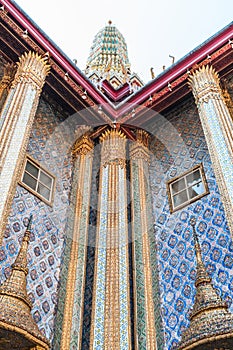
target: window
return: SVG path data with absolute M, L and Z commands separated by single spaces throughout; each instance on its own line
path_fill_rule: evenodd
M 180 176 L 173 179 L 168 182 L 168 187 L 170 210 L 172 212 L 183 207 L 188 204 L 189 204 L 205 195 L 209 193 L 202 164 L 200 164 L 192 169 L 192 170 L 187 172 Z
M 51 204 L 52 200 L 53 191 L 55 178 L 44 169 L 36 162 L 30 158 L 27 157 L 24 167 L 24 171 L 22 175 L 21 182 L 23 186 L 41 199 Z

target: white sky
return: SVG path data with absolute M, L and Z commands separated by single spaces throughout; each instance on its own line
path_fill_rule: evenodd
M 163 65 L 170 66 L 172 61 L 168 54 L 175 56 L 176 61 L 181 58 L 207 39 L 232 21 L 233 5 L 233 0 L 165 0 L 161 1 L 155 0 L 67 0 L 63 1 L 59 0 L 16 0 L 17 3 L 32 19 L 62 50 L 68 57 L 77 59 L 77 66 L 82 70 L 84 69 L 95 34 L 111 20 L 125 38 L 128 48 L 129 59 L 131 64 L 131 70 L 137 73 L 145 83 L 151 79 L 150 67 L 154 67 L 155 75 L 161 73 Z

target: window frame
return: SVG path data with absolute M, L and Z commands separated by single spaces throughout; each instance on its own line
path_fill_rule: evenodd
M 21 176 L 20 180 L 18 182 L 19 184 L 31 193 L 50 206 L 52 206 L 54 199 L 54 191 L 56 183 L 56 177 L 44 167 L 37 161 L 30 156 L 26 155 L 23 165 Z M 32 177 L 36 180 L 36 188 L 38 188 L 38 184 L 40 183 L 45 187 L 47 187 L 50 191 L 50 196 L 49 200 L 25 183 L 23 182 L 23 178 L 25 173 L 29 174 Z M 44 183 L 39 181 L 39 175 L 41 171 L 50 178 L 52 179 L 51 187 L 50 188 L 45 184 Z M 26 166 L 28 161 L 39 170 L 37 179 L 33 174 L 32 174 L 26 170 Z
M 202 162 L 189 170 L 167 181 L 167 187 L 168 197 L 170 212 L 172 213 L 177 211 L 192 203 L 206 195 L 209 194 L 209 190 L 204 170 Z M 201 178 L 201 183 L 203 184 L 204 188 L 204 192 L 190 199 L 188 189 L 193 186 L 187 186 L 187 179 L 186 181 L 187 176 L 195 172 L 197 170 L 201 171 L 200 172 Z M 180 192 L 185 190 L 188 198 L 188 200 L 179 205 L 175 207 L 173 197 Z M 184 178 L 185 180 L 185 187 L 176 193 L 172 195 L 172 184 L 179 180 L 183 179 Z

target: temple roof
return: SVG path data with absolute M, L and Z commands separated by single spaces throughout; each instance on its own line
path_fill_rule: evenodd
M 200 246 L 197 234 L 196 235 L 195 226 L 196 222 L 193 218 L 190 223 L 193 227 L 194 243 L 197 265 L 196 270 L 196 282 L 195 280 L 196 292 L 194 305 L 191 311 L 189 327 L 183 332 L 181 341 L 178 345 L 178 350 L 205 350 L 219 348 L 228 349 L 232 349 L 233 343 L 233 315 L 229 312 L 226 304 L 217 293 L 211 282 L 211 279 L 207 272 L 202 259 Z
M 0 39 L 1 53 L 8 62 L 16 62 L 25 51 L 35 51 L 42 55 L 49 51 L 51 67 L 51 74 L 47 77 L 43 92 L 51 97 L 66 109 L 68 116 L 86 107 L 90 110 L 89 116 L 84 117 L 81 123 L 98 123 L 115 121 L 132 124 L 131 112 L 134 111 L 133 122 L 142 125 L 155 116 L 151 113 L 147 113 L 148 108 L 155 110 L 157 115 L 178 102 L 191 92 L 188 83 L 189 72 L 205 64 L 211 64 L 221 76 L 225 76 L 232 69 L 233 55 L 232 45 L 233 23 L 231 23 L 160 74 L 145 85 L 132 91 L 131 85 L 126 83 L 117 89 L 105 79 L 101 85 L 94 84 L 54 43 L 24 12 L 13 0 L 0 0 L 5 9 L 0 11 Z M 103 114 L 98 114 L 98 105 L 102 106 Z M 26 29 L 29 35 L 23 35 Z M 83 97 L 85 91 L 85 100 Z

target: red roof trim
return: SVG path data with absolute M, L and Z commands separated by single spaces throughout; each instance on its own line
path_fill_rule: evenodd
M 188 69 L 190 69 L 196 64 L 207 58 L 208 55 L 210 55 L 219 48 L 231 39 L 233 38 L 233 24 L 231 24 L 226 30 L 220 33 L 211 40 L 189 55 L 175 65 L 169 70 L 153 81 L 151 82 L 140 90 L 138 92 L 135 96 L 132 96 L 132 99 L 129 99 L 128 102 L 139 105 L 141 103 L 146 99 L 148 99 L 153 93 L 157 92 L 168 85 L 168 83 L 172 84 L 173 81 L 181 75 L 186 73 Z M 127 105 L 122 107 L 119 111 L 121 115 L 127 112 Z
M 11 1 L 7 0 L 1 0 L 1 2 L 9 13 L 26 29 L 27 29 L 29 34 L 33 36 L 44 49 L 49 52 L 51 57 L 57 61 L 63 68 L 66 71 L 81 85 L 87 90 L 89 94 L 93 96 L 99 103 L 106 103 L 106 101 L 92 85 L 73 67 L 70 63 L 58 50 L 48 39 L 43 36 L 38 29 L 34 27 L 34 26 L 20 11 Z
M 130 91 L 130 87 L 128 83 L 126 83 L 120 87 L 116 90 L 113 87 L 109 82 L 108 80 L 104 80 L 102 84 L 102 87 L 108 95 L 111 98 L 116 102 L 120 99 Z
M 133 108 L 133 105 L 139 105 L 145 100 L 149 98 L 149 96 L 165 87 L 168 83 L 172 84 L 175 79 L 183 74 L 194 65 L 200 62 L 223 45 L 229 40 L 233 38 L 233 23 L 223 31 L 218 34 L 196 50 L 187 56 L 163 74 L 154 80 L 150 82 L 129 98 L 125 104 L 121 104 L 121 107 L 117 110 L 112 107 L 98 90 L 83 76 L 72 65 L 62 53 L 38 30 L 10 0 L 0 0 L 7 10 L 38 42 L 62 67 L 66 71 L 78 82 L 87 92 L 93 98 L 100 104 L 103 104 L 105 110 L 115 118 L 118 118 Z M 107 89 L 111 97 L 116 100 L 120 98 L 124 90 L 120 89 L 114 93 Z

